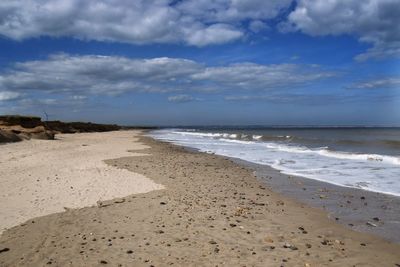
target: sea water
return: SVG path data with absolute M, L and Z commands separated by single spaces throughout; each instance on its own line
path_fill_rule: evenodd
M 156 130 L 149 133 L 152 137 L 179 145 L 195 148 L 201 151 L 236 158 L 255 163 L 269 166 L 289 175 L 295 175 L 343 186 L 351 187 L 400 196 L 400 128 L 297 128 L 241 127 L 232 128 L 222 127 L 203 127 L 201 128 L 181 128 Z

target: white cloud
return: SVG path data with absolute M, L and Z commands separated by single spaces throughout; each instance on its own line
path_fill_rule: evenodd
M 197 100 L 199 100 L 189 95 L 183 94 L 179 94 L 181 95 L 177 95 L 168 97 L 168 101 L 170 102 L 181 103 L 189 102 Z
M 17 92 L 5 91 L 0 91 L 0 101 L 6 101 L 15 100 L 21 97 L 23 95 Z
M 243 34 L 241 31 L 234 28 L 229 25 L 223 24 L 215 24 L 203 29 L 197 30 L 188 34 L 187 40 L 188 44 L 200 46 L 203 46 L 211 44 L 220 44 L 225 43 L 232 40 L 235 40 L 243 36 Z
M 75 95 L 98 94 L 116 94 L 128 91 L 167 91 L 174 90 L 167 87 L 170 84 L 176 85 L 184 82 L 188 75 L 195 73 L 201 68 L 201 65 L 193 61 L 182 59 L 165 58 L 143 59 L 130 59 L 122 57 L 104 56 L 69 56 L 64 54 L 52 56 L 47 60 L 41 61 L 30 61 L 22 63 L 17 63 L 14 68 L 5 73 L 0 74 L 0 89 L 15 90 L 22 90 L 26 91 L 33 90 L 61 93 L 70 93 Z
M 352 84 L 349 88 L 356 89 L 400 89 L 400 78 L 396 78 L 392 77 L 390 78 L 386 78 L 364 81 Z
M 287 8 L 291 4 L 292 0 L 215 0 L 186 0 L 179 3 L 176 8 L 185 14 L 203 21 L 210 22 L 235 22 L 247 19 L 270 19 L 275 17 L 283 10 Z
M 373 45 L 367 52 L 356 57 L 357 60 L 366 60 L 371 58 L 400 57 L 400 2 L 397 0 L 369 0 L 365 1 L 355 0 L 348 0 L 344 1 L 340 0 L 299 0 L 296 9 L 289 14 L 287 22 L 280 25 L 283 31 L 299 30 L 305 33 L 313 36 L 349 34 L 358 36 L 360 41 Z
M 255 102 L 259 101 L 272 103 L 277 104 L 292 104 L 294 103 L 306 105 L 322 105 L 342 103 L 345 102 L 358 101 L 363 98 L 355 95 L 341 94 L 303 94 L 283 93 L 278 94 L 262 95 L 232 95 L 224 97 L 225 101 L 236 102 Z
M 249 28 L 252 32 L 257 33 L 263 30 L 265 30 L 269 29 L 269 26 L 265 23 L 263 21 L 257 20 L 253 20 L 255 21 L 251 21 L 249 25 Z
M 291 0 L 275 0 L 271 1 L 257 0 L 198 0 L 194 1 L 152 0 L 28 0 L 21 1 L 8 0 L 1 0 L 0 5 L 0 35 L 16 40 L 44 36 L 58 37 L 65 36 L 88 40 L 120 42 L 137 44 L 160 43 L 183 43 L 198 46 L 228 42 L 241 38 L 246 30 L 239 25 L 247 19 L 258 20 L 274 18 L 279 12 L 290 4 Z
M 43 108 L 51 106 L 58 106 L 61 104 L 57 99 L 47 98 L 26 98 L 24 99 L 20 99 L 18 102 L 18 106 L 21 108 Z
M 121 41 L 137 43 L 156 42 L 167 42 L 176 39 L 174 31 L 180 16 L 178 12 L 168 6 L 168 1 L 162 0 L 133 1 L 113 0 L 106 1 L 88 0 L 32 0 L 20 1 L 7 0 L 1 1 L 0 10 L 3 14 L 0 26 L 0 33 L 15 40 L 46 35 L 55 37 L 64 36 L 71 36 L 83 39 L 106 41 Z
M 186 0 L 182 1 L 170 0 L 26 0 L 1 0 L 0 5 L 0 35 L 15 40 L 21 40 L 43 36 L 58 37 L 71 37 L 80 39 L 138 44 L 172 43 L 202 46 L 220 44 L 240 40 L 250 32 L 258 33 L 266 28 L 268 20 L 279 20 L 281 15 L 287 11 L 294 1 L 297 7 L 289 15 L 286 21 L 279 26 L 282 31 L 298 30 L 313 36 L 350 34 L 358 37 L 360 41 L 370 44 L 371 48 L 355 58 L 359 60 L 366 60 L 371 58 L 400 57 L 400 4 L 398 0 L 251 0 Z
M 226 88 L 237 88 L 251 90 L 279 89 L 280 88 L 300 86 L 310 82 L 335 76 L 336 74 L 332 72 L 322 70 L 316 66 L 289 64 L 281 64 L 263 65 L 251 63 L 241 63 L 227 66 L 211 67 L 206 68 L 201 72 L 193 74 L 192 76 L 194 80 L 205 81 L 217 83 L 219 87 Z
M 70 99 L 78 101 L 83 101 L 87 99 L 87 96 L 79 95 L 74 95 L 70 97 Z
M 87 55 L 83 56 L 74 56 L 62 54 L 50 56 L 47 60 L 29 61 L 15 64 L 14 67 L 0 74 L 0 92 L 10 92 L 2 95 L 2 99 L 20 96 L 21 94 L 34 95 L 38 93 L 48 96 L 57 95 L 61 98 L 66 97 L 72 102 L 84 102 L 89 95 L 115 95 L 130 92 L 169 93 L 198 92 L 209 93 L 227 91 L 240 91 L 247 90 L 266 91 L 287 89 L 300 87 L 313 82 L 335 76 L 336 74 L 314 65 L 286 64 L 266 65 L 247 63 L 208 67 L 195 61 L 178 58 L 170 58 L 134 59 L 124 57 Z M 188 99 L 181 95 L 177 99 L 171 97 L 170 101 Z
M 265 96 L 261 96 L 249 95 L 234 95 L 232 96 L 228 96 L 224 97 L 225 100 L 232 101 L 247 101 L 256 100 L 265 99 Z

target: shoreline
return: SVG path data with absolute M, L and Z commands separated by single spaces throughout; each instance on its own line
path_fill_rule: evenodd
M 315 208 L 320 208 L 327 212 L 327 216 L 338 223 L 356 231 L 375 234 L 391 242 L 400 243 L 400 196 L 373 191 L 330 183 L 325 181 L 294 175 L 286 174 L 281 171 L 270 166 L 256 163 L 237 158 L 210 153 L 222 157 L 228 158 L 241 165 L 252 169 L 260 180 L 264 184 L 273 191 Z M 196 148 L 175 144 L 171 142 L 155 139 L 157 141 L 175 145 L 183 148 L 189 151 L 200 153 L 205 153 Z
M 299 176 L 295 176 L 284 174 L 279 171 L 271 167 L 237 160 L 238 164 L 243 164 L 255 170 L 255 175 L 273 191 L 310 206 L 323 209 L 327 214 L 330 219 L 355 231 L 370 233 L 382 237 L 391 242 L 400 243 L 400 197 L 394 195 L 343 186 Z
M 325 181 L 285 173 L 268 165 L 263 165 L 238 158 L 220 155 L 213 153 L 207 153 L 214 155 L 231 159 L 238 164 L 252 169 L 260 180 L 264 184 L 273 191 L 300 202 L 316 208 L 320 208 L 327 212 L 327 216 L 338 223 L 356 231 L 375 234 L 391 242 L 400 243 L 400 196 L 388 193 L 380 192 L 336 184 Z M 172 144 L 184 148 L 190 151 L 201 153 L 206 153 L 196 148 L 183 145 L 175 144 L 167 141 L 155 139 L 156 141 Z
M 165 189 L 127 196 L 121 201 L 110 200 L 103 206 L 68 210 L 64 212 L 40 217 L 8 230 L 0 238 L 0 249 L 10 248 L 0 254 L 0 266 L 26 266 L 51 264 L 55 266 L 76 265 L 96 266 L 106 264 L 113 266 L 158 266 L 162 265 L 193 266 L 213 266 L 217 265 L 278 266 L 395 266 L 400 263 L 399 246 L 372 235 L 352 231 L 330 220 L 322 210 L 310 207 L 269 190 L 254 175 L 254 171 L 236 163 L 231 159 L 209 154 L 189 151 L 184 148 L 142 136 L 138 142 L 150 147 L 139 152 L 147 155 L 125 157 L 105 161 L 109 165 L 148 177 L 156 183 L 164 185 Z

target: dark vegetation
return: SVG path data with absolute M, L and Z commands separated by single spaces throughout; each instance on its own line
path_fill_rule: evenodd
M 50 121 L 42 121 L 40 117 L 32 116 L 10 115 L 0 116 L 0 143 L 11 142 L 15 142 L 28 139 L 54 139 L 55 134 L 62 133 L 77 133 L 100 132 L 135 129 L 142 129 L 146 130 L 155 129 L 154 127 L 138 126 L 124 126 L 124 127 L 114 124 L 100 124 L 88 122 L 72 122 Z

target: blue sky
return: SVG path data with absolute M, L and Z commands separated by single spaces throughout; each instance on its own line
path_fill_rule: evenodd
M 400 2 L 396 0 L 329 0 L 269 0 L 149 0 L 145 1 L 105 0 L 30 0 L 24 1 L 6 0 L 0 2 L 0 114 L 29 114 L 42 116 L 46 111 L 51 119 L 92 121 L 110 123 L 152 125 L 251 125 L 373 125 L 400 126 Z

